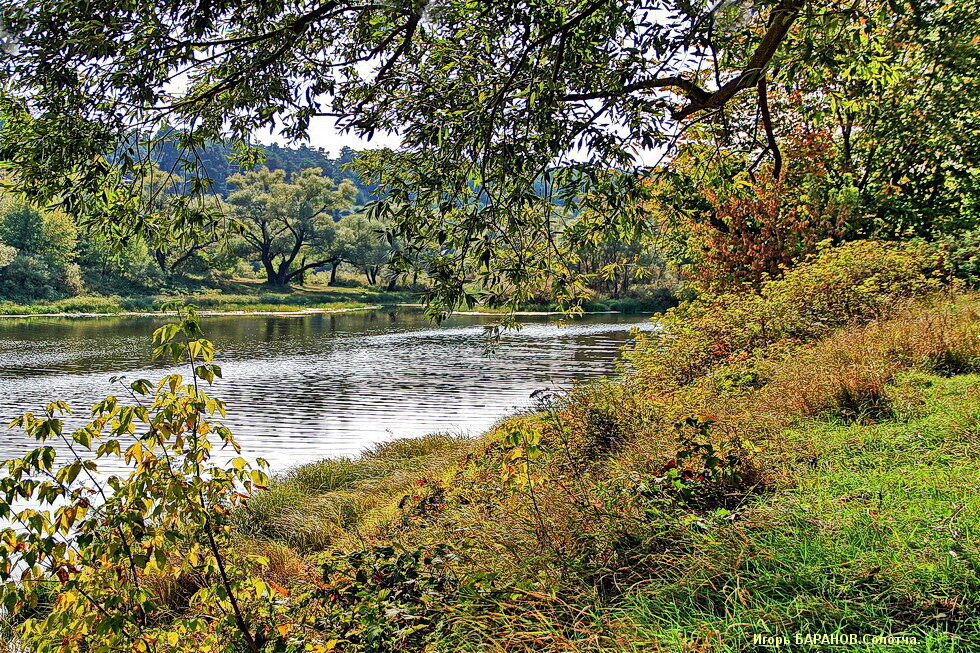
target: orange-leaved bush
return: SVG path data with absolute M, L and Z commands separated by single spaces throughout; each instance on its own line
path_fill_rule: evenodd
M 694 130 L 675 161 L 676 177 L 649 181 L 653 197 L 647 208 L 658 216 L 668 236 L 680 245 L 681 252 L 674 255 L 691 287 L 706 291 L 721 291 L 744 285 L 757 290 L 766 279 L 779 276 L 809 255 L 815 253 L 823 241 L 840 242 L 848 238 L 858 220 L 859 197 L 855 188 L 832 178 L 832 136 L 826 131 L 797 126 L 787 130 L 782 139 L 781 151 L 785 162 L 778 173 L 772 165 L 755 171 L 724 155 L 704 152 L 704 130 Z

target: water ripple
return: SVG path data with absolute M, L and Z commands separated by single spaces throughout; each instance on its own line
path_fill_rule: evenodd
M 490 320 L 475 316 L 459 316 L 436 328 L 415 312 L 378 312 L 284 318 L 266 316 L 205 319 L 206 334 L 221 348 L 220 359 L 226 379 L 217 381 L 211 393 L 229 403 L 228 423 L 249 455 L 265 457 L 278 469 L 327 456 L 352 454 L 378 441 L 439 431 L 478 433 L 505 415 L 530 406 L 529 393 L 541 387 L 560 387 L 610 372 L 631 327 L 649 329 L 652 324 L 641 316 L 593 315 L 560 327 L 541 318 L 528 318 L 520 331 L 506 333 L 492 357 L 485 356 L 484 327 Z M 110 375 L 156 378 L 172 369 L 148 360 L 148 336 L 161 321 L 148 318 L 113 318 L 93 320 L 36 319 L 0 324 L 0 419 L 7 421 L 58 397 L 83 410 L 107 394 L 121 394 L 121 388 L 110 388 Z M 0 435 L 0 457 L 5 458 L 24 452 L 30 445 L 19 434 Z

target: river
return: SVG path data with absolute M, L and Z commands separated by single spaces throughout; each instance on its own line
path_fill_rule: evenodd
M 411 437 L 438 431 L 477 434 L 508 414 L 533 406 L 529 394 L 540 388 L 566 388 L 575 382 L 610 373 L 632 327 L 652 328 L 647 315 L 590 314 L 561 327 L 540 316 L 521 318 L 523 329 L 505 334 L 492 357 L 485 354 L 484 326 L 494 321 L 486 316 L 455 316 L 437 327 L 417 311 L 401 309 L 300 316 L 202 317 L 205 336 L 215 342 L 225 378 L 217 381 L 210 393 L 227 402 L 229 414 L 226 421 L 243 447 L 243 456 L 267 458 L 275 471 L 331 456 L 352 455 L 373 443 L 398 437 Z M 166 319 L 143 317 L 108 317 L 104 318 L 41 318 L 0 320 L 0 419 L 5 424 L 26 410 L 38 411 L 48 400 L 63 399 L 80 415 L 107 394 L 122 395 L 122 387 L 109 384 L 112 376 L 156 379 L 171 369 L 150 359 L 150 333 Z M 36 445 L 20 433 L 0 431 L 0 460 L 15 456 Z M 67 425 L 81 424 L 78 416 Z

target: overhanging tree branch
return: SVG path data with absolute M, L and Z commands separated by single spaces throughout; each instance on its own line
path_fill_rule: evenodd
M 569 94 L 559 97 L 563 101 L 579 101 L 617 97 L 640 91 L 667 88 L 676 88 L 681 90 L 684 95 L 694 102 L 707 102 L 712 94 L 701 88 L 692 81 L 680 76 L 665 77 L 639 81 L 627 85 L 620 89 L 589 93 Z
M 774 178 L 778 180 L 780 178 L 782 169 L 782 157 L 774 134 L 771 115 L 768 100 L 766 76 L 762 75 L 759 79 L 758 84 L 759 104 L 761 120 L 766 136 L 768 148 L 771 152 L 773 156 L 773 168 L 772 173 Z
M 620 97 L 636 92 L 660 89 L 676 89 L 689 100 L 688 104 L 671 112 L 675 119 L 682 120 L 703 110 L 721 107 L 740 91 L 755 85 L 784 39 L 806 0 L 781 0 L 770 16 L 767 30 L 756 49 L 738 76 L 713 91 L 706 90 L 692 80 L 680 75 L 674 75 L 633 82 L 620 88 L 586 93 L 570 93 L 559 97 L 559 101 L 581 101 Z
M 730 100 L 739 91 L 755 85 L 788 33 L 789 29 L 798 16 L 806 0 L 781 0 L 770 16 L 768 28 L 761 41 L 740 74 L 703 99 L 694 101 L 673 113 L 674 119 L 681 120 L 706 109 L 718 108 Z

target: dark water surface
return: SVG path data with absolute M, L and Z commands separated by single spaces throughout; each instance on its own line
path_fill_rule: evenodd
M 484 356 L 483 325 L 492 323 L 491 317 L 457 316 L 438 327 L 410 309 L 299 316 L 204 317 L 205 336 L 216 343 L 225 378 L 217 382 L 210 393 L 228 403 L 228 423 L 248 457 L 265 457 L 275 470 L 330 456 L 353 454 L 374 443 L 391 438 L 417 436 L 437 430 L 476 434 L 507 414 L 531 405 L 530 392 L 543 387 L 567 387 L 574 382 L 609 373 L 631 327 L 651 328 L 646 316 L 588 315 L 561 328 L 544 317 L 522 318 L 522 330 L 505 334 L 493 358 Z M 170 369 L 150 361 L 150 334 L 164 318 L 39 318 L 0 321 L 0 419 L 4 424 L 26 410 L 38 411 L 49 400 L 64 399 L 80 414 L 107 394 L 122 394 L 122 388 L 108 383 L 114 375 L 155 380 Z M 23 453 L 34 444 L 19 433 L 0 430 L 0 460 Z

